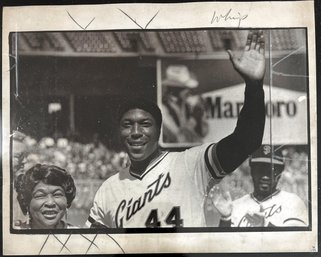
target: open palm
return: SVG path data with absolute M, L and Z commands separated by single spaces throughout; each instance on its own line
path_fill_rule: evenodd
M 242 76 L 246 83 L 249 83 L 263 80 L 265 72 L 265 58 L 264 54 L 265 50 L 265 42 L 263 34 L 263 31 L 254 32 L 250 31 L 248 36 L 246 45 L 243 53 L 240 58 L 236 58 L 234 54 L 229 50 L 228 51 L 230 58 L 235 69 Z
M 229 192 L 222 191 L 222 190 L 215 186 L 211 189 L 210 194 L 211 199 L 214 205 L 220 214 L 220 215 L 224 217 L 228 217 L 231 215 L 233 207 L 232 202 L 231 196 Z

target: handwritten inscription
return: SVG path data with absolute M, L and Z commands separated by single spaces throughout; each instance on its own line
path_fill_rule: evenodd
M 71 19 L 81 28 L 84 30 L 86 30 L 89 25 L 94 21 L 95 17 L 87 24 L 88 25 L 84 27 L 79 24 L 68 11 L 66 11 Z
M 246 14 L 244 15 L 239 12 L 235 13 L 233 11 L 231 7 L 226 13 L 222 14 L 220 14 L 215 11 L 214 12 L 212 17 L 211 24 L 215 23 L 213 22 L 219 23 L 220 21 L 224 21 L 226 22 L 230 20 L 236 20 L 238 23 L 238 27 L 240 27 L 242 21 L 246 19 L 249 16 Z
M 137 20 L 133 18 L 121 9 L 118 10 L 120 11 L 125 15 L 131 20 L 138 26 L 142 29 L 147 29 L 147 28 L 149 25 L 154 19 L 158 14 L 159 12 L 158 10 L 157 12 L 150 20 L 146 25 L 144 28 L 136 21 Z

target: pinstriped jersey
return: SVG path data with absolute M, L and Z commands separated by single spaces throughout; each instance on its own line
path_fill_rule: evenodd
M 223 178 L 225 174 L 221 168 L 217 159 L 215 150 L 216 144 L 206 145 L 191 148 L 182 152 L 164 152 L 148 166 L 144 172 L 139 176 L 127 170 L 118 173 L 106 180 L 99 189 L 96 194 L 86 226 L 90 225 L 97 222 L 108 227 L 197 227 L 202 227 L 206 226 L 204 211 L 204 202 L 208 191 L 207 187 L 210 182 L 214 184 L 219 182 Z M 214 148 L 214 156 L 212 156 L 212 148 Z
M 233 202 L 232 222 L 231 226 L 236 227 L 252 227 L 245 216 L 247 212 L 259 212 L 260 208 L 260 205 L 262 205 L 264 212 L 267 226 L 269 223 L 275 226 L 308 226 L 307 220 L 308 220 L 306 207 L 303 201 L 295 194 L 284 191 L 277 190 L 274 194 L 262 201 L 258 201 L 252 194 L 248 194 L 234 201 Z

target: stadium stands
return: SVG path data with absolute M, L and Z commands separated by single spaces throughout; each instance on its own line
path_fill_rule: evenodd
M 88 32 L 84 33 L 78 32 L 71 32 L 67 33 L 63 33 L 62 35 L 64 35 L 66 39 L 72 47 L 76 52 L 107 52 L 111 53 L 116 52 L 115 46 L 115 42 L 113 40 L 110 33 L 106 32 L 101 33 L 93 32 Z
M 18 45 L 19 51 L 25 54 L 30 55 L 50 52 L 63 54 L 68 56 L 75 53 L 92 54 L 103 53 L 112 55 L 116 53 L 125 54 L 135 53 L 144 54 L 154 53 L 158 55 L 175 54 L 208 54 L 226 50 L 227 48 L 231 48 L 235 50 L 239 49 L 244 45 L 248 31 L 242 30 L 219 30 L 203 30 L 159 31 L 155 32 L 151 31 L 144 32 L 136 31 L 112 31 L 93 32 L 89 31 L 81 32 L 46 32 L 38 33 L 30 32 L 20 33 L 25 40 L 18 40 Z M 302 36 L 303 30 L 299 31 L 282 29 L 278 30 L 264 31 L 267 38 L 271 37 L 272 50 L 276 51 L 293 50 L 299 47 L 298 42 L 301 43 L 304 36 Z M 12 37 L 12 45 L 14 50 L 15 42 L 15 37 L 13 32 Z

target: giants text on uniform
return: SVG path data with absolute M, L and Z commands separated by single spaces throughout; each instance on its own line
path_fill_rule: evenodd
M 125 216 L 127 221 L 140 210 L 144 207 L 146 202 L 150 202 L 158 195 L 162 192 L 162 190 L 169 187 L 171 183 L 171 178 L 169 173 L 168 172 L 165 178 L 166 179 L 161 179 L 165 176 L 162 172 L 154 182 L 147 186 L 147 191 L 143 194 L 145 195 L 141 196 L 133 202 L 133 198 L 131 198 L 127 203 L 126 199 L 122 200 L 117 209 L 115 219 L 117 227 L 123 227 L 123 220 Z

